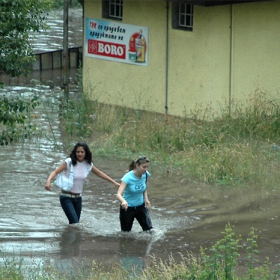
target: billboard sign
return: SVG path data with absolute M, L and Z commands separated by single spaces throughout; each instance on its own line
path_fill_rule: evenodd
M 102 20 L 87 18 L 86 23 L 85 44 L 86 56 L 91 57 L 138 65 L 147 66 L 148 64 L 148 29 L 147 27 L 124 24 L 117 22 L 113 22 Z

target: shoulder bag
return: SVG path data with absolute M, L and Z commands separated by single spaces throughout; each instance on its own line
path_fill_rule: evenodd
M 55 185 L 65 191 L 70 191 L 72 189 L 74 181 L 74 173 L 72 163 L 70 163 L 70 173 L 68 178 L 65 173 L 66 172 L 61 172 L 61 173 L 57 175 L 55 182 L 54 180 Z

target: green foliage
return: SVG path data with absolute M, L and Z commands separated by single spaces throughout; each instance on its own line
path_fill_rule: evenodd
M 46 12 L 50 7 L 50 1 L 48 0 L 41 1 L 35 0 L 28 0 L 24 1 L 20 0 L 2 0 L 0 6 L 0 43 L 1 47 L 0 52 L 0 70 L 11 76 L 18 76 L 22 74 L 26 74 L 30 72 L 30 68 L 31 63 L 34 59 L 33 50 L 29 40 L 29 32 L 32 31 L 38 32 L 45 27 L 44 22 L 46 16 Z
M 0 279 L 22 280 L 24 280 L 24 278 L 22 268 L 22 259 L 17 259 L 13 257 L 12 258 L 8 258 L 4 256 L 2 256 L 2 259 L 3 261 L 0 267 Z M 3 253 L 4 252 L 0 253 L 3 254 Z
M 210 263 L 214 268 L 213 264 L 217 264 L 220 271 L 217 275 L 217 270 L 212 270 L 209 274 L 218 276 L 210 279 L 248 279 L 252 280 L 263 279 L 276 279 L 279 274 L 278 270 L 271 272 L 269 260 L 262 265 L 257 257 L 260 252 L 256 248 L 258 247 L 257 242 L 257 236 L 253 227 L 248 235 L 247 241 L 245 245 L 241 245 L 242 240 L 240 235 L 236 237 L 231 225 L 227 224 L 224 233 L 223 231 L 224 237 L 216 242 L 209 251 L 213 253 L 211 257 L 204 255 L 205 259 L 210 259 Z M 238 259 L 243 249 L 247 255 L 246 265 L 248 268 L 241 277 L 237 275 L 237 270 Z M 209 266 L 209 263 L 206 264 Z
M 157 170 L 172 172 L 197 181 L 226 186 L 247 185 L 258 187 L 278 188 L 278 181 L 280 149 L 272 149 L 274 143 L 279 145 L 280 131 L 278 124 L 280 118 L 279 101 L 270 99 L 266 93 L 257 90 L 246 103 L 236 105 L 230 117 L 226 106 L 221 108 L 216 118 L 211 108 L 193 110 L 191 116 L 177 117 L 123 107 L 102 104 L 98 102 L 98 97 L 95 86 L 88 89 L 86 93 L 74 100 L 69 99 L 69 104 L 62 106 L 63 128 L 70 137 L 79 137 L 86 138 L 98 156 L 111 156 L 122 159 L 130 158 L 139 153 L 148 155 L 154 166 L 157 165 Z M 90 141 L 93 135 L 95 140 Z
M 63 128 L 63 131 L 65 131 L 67 136 L 71 137 L 69 138 L 77 137 L 81 139 L 84 139 L 92 135 L 94 127 L 94 123 L 96 116 L 94 113 L 95 107 L 94 103 L 88 101 L 88 97 L 83 94 L 72 99 L 67 100 L 67 98 L 62 98 L 60 106 L 61 124 Z
M 220 279 L 221 275 L 223 279 L 227 279 L 231 280 L 234 279 L 235 271 L 234 269 L 237 264 L 237 260 L 240 255 L 238 251 L 242 246 L 240 245 L 241 237 L 239 236 L 236 238 L 231 226 L 228 224 L 225 229 L 223 233 L 225 236 L 221 239 L 217 241 L 215 245 L 214 244 L 210 250 L 212 254 L 211 256 L 207 256 L 202 248 L 201 252 L 204 260 L 202 263 L 205 267 L 208 275 L 205 279 Z
M 31 110 L 37 106 L 39 102 L 39 98 L 36 96 L 29 100 L 24 100 L 18 97 L 11 100 L 4 96 L 0 101 L 0 120 L 2 131 L 0 135 L 0 145 L 2 146 L 7 145 L 20 140 L 21 139 L 25 139 L 31 136 L 31 135 L 36 128 L 26 121 L 31 118 L 30 117 Z
M 117 158 L 126 158 L 140 152 L 149 156 L 154 165 L 160 163 L 158 167 L 173 171 L 186 177 L 198 181 L 229 186 L 234 185 L 242 185 L 265 186 L 274 188 L 278 186 L 278 176 L 280 149 L 271 149 L 274 143 L 279 144 L 280 128 L 277 123 L 280 118 L 279 102 L 275 100 L 270 100 L 268 95 L 260 91 L 256 91 L 249 101 L 235 106 L 231 116 L 229 116 L 226 106 L 221 108 L 219 113 L 214 113 L 211 108 L 193 110 L 191 115 L 180 117 L 169 116 L 151 112 L 109 105 L 99 104 L 94 87 L 90 93 L 90 98 L 95 101 L 83 101 L 83 105 L 79 102 L 77 108 L 70 114 L 82 121 L 76 122 L 76 130 L 81 125 L 88 124 L 88 130 L 94 133 L 94 139 L 92 145 L 97 155 L 104 156 L 108 154 Z M 95 120 L 90 122 L 88 116 L 95 115 Z M 68 131 L 75 135 L 74 129 L 68 127 Z M 85 105 L 92 106 L 90 110 L 84 109 Z M 72 128 L 75 123 L 71 122 Z M 83 98 L 88 98 L 85 94 Z
M 44 21 L 46 16 L 46 11 L 50 8 L 51 0 L 28 0 L 24 1 L 20 0 L 2 0 L 0 4 L 0 43 L 1 47 L 0 52 L 0 71 L 12 76 L 19 76 L 22 74 L 27 75 L 31 69 L 31 64 L 34 59 L 33 49 L 29 41 L 29 35 L 31 31 L 38 32 L 45 27 Z M 28 101 L 18 98 L 11 100 L 5 97 L 0 97 L 0 126 L 2 130 L 0 137 L 0 145 L 6 145 L 30 137 L 35 128 L 31 125 L 26 123 L 27 119 L 26 114 L 30 113 L 31 109 L 37 106 L 38 100 L 36 97 Z M 0 86 L 3 87 L 2 83 Z
M 151 267 L 146 268 L 143 272 L 144 277 L 139 279 L 151 280 L 149 279 L 196 280 L 261 280 L 278 279 L 280 272 L 277 270 L 273 270 L 272 265 L 268 260 L 264 264 L 260 264 L 256 256 L 259 252 L 255 249 L 257 246 L 257 237 L 255 234 L 255 230 L 253 227 L 247 239 L 248 244 L 242 245 L 243 241 L 241 236 L 235 234 L 231 225 L 227 224 L 224 232 L 221 232 L 224 236 L 220 239 L 209 249 L 201 248 L 201 255 L 199 258 L 194 256 L 193 254 L 189 254 L 188 257 L 182 257 L 182 262 L 175 262 L 171 257 L 169 262 L 155 261 Z M 244 270 L 239 269 L 239 264 L 240 256 L 245 254 L 247 254 L 247 260 L 246 265 L 248 268 Z

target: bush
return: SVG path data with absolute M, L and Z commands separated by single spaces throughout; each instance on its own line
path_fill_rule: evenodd
M 280 270 L 271 271 L 270 267 L 272 266 L 268 259 L 264 264 L 260 264 L 257 256 L 259 253 L 256 240 L 257 236 L 254 228 L 252 228 L 245 243 L 247 245 L 242 245 L 242 239 L 240 235 L 235 234 L 230 224 L 227 224 L 223 233 L 224 236 L 219 240 L 209 249 L 205 249 L 201 248 L 201 255 L 199 258 L 191 254 L 186 257 L 182 257 L 181 263 L 176 263 L 171 256 L 168 262 L 155 261 L 153 265 L 143 271 L 144 280 L 161 279 L 184 280 L 211 280 L 209 279 L 217 280 L 219 279 L 224 280 L 226 279 L 231 280 L 236 279 L 249 280 L 260 280 L 277 279 L 280 275 Z M 242 249 L 247 257 L 244 265 L 246 269 L 240 270 L 238 266 L 239 257 L 242 255 Z

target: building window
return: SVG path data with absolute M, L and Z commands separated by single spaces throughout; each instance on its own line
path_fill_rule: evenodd
M 180 29 L 190 31 L 194 30 L 193 29 L 193 4 L 184 2 L 173 2 L 172 7 L 172 27 L 175 29 Z
M 123 0 L 102 0 L 102 17 L 105 18 L 113 19 L 118 20 L 122 20 L 123 14 Z

